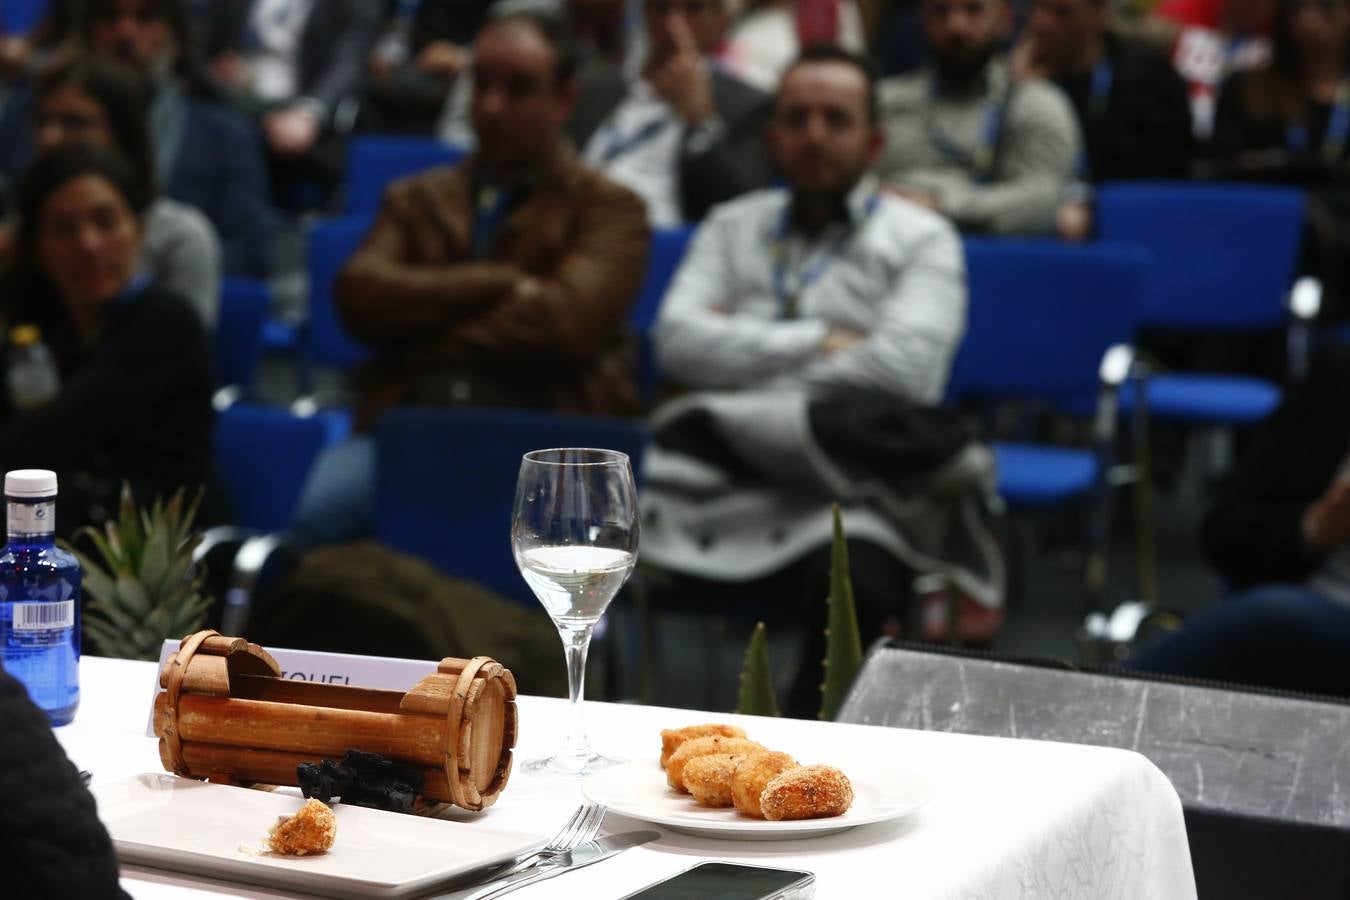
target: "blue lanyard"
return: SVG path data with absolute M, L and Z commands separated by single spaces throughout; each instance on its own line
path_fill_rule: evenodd
M 1093 71 L 1088 107 L 1089 117 L 1097 119 L 1104 115 L 1114 82 L 1115 71 L 1113 62 L 1104 57 L 1096 66 Z
M 985 183 L 992 177 L 998 145 L 1011 89 L 1011 83 L 999 101 L 986 106 L 979 144 L 970 150 L 966 150 L 940 130 L 935 120 L 935 107 L 937 99 L 936 82 L 930 87 L 928 113 L 925 124 L 929 139 L 935 148 L 950 160 L 970 168 L 978 183 Z
M 1077 164 L 1077 172 L 1079 179 L 1085 181 L 1090 179 L 1091 171 L 1091 161 L 1088 150 L 1088 126 L 1092 123 L 1098 121 L 1104 116 L 1114 82 L 1114 65 L 1109 59 L 1103 58 L 1094 68 L 1092 77 L 1082 137 L 1084 142 Z
M 1320 149 L 1321 156 L 1328 162 L 1338 161 L 1342 155 L 1350 134 L 1350 81 L 1345 81 L 1338 88 Z M 1286 130 L 1286 147 L 1290 153 L 1302 153 L 1308 151 L 1310 140 L 1306 125 L 1302 123 L 1290 123 Z
M 498 234 L 513 199 L 512 193 L 490 185 L 485 185 L 478 188 L 475 195 L 475 212 L 472 236 L 472 245 L 475 258 L 482 259 L 487 257 Z
M 638 147 L 652 140 L 662 132 L 670 122 L 669 118 L 663 116 L 646 123 L 634 133 L 625 139 L 615 126 L 610 127 L 610 136 L 601 154 L 601 162 L 608 163 L 619 157 L 629 153 Z
M 786 205 L 780 217 L 772 247 L 774 292 L 778 302 L 780 319 L 794 319 L 798 316 L 801 297 L 807 289 L 821 278 L 834 259 L 841 255 L 845 246 L 864 226 L 880 203 L 880 192 L 872 194 L 867 200 L 862 217 L 856 224 L 843 230 L 828 247 L 808 260 L 797 269 L 794 286 L 789 288 L 789 282 L 787 241 L 791 225 L 791 199 Z

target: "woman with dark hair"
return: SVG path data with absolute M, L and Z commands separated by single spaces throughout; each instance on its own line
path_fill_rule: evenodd
M 1273 56 L 1267 68 L 1234 76 L 1226 83 L 1219 102 L 1209 154 L 1226 171 L 1287 170 L 1310 180 L 1344 166 L 1350 146 L 1350 12 L 1345 0 L 1280 0 L 1276 19 Z
M 38 159 L 19 188 L 19 221 L 12 261 L 0 277 L 0 317 L 7 328 L 35 325 L 54 357 L 60 376 L 60 392 L 41 405 L 16 404 L 8 391 L 0 392 L 0 470 L 31 467 L 57 469 L 61 482 L 58 528 L 63 535 L 114 510 L 121 482 L 127 480 L 141 501 L 210 482 L 213 378 L 207 339 L 199 320 L 184 301 L 150 277 L 142 267 L 143 222 L 150 198 L 135 170 L 111 150 L 88 143 L 57 148 Z M 6 343 L 0 356 L 0 371 L 9 371 L 14 348 Z
M 1262 69 L 1235 75 L 1226 82 L 1218 104 L 1213 135 L 1197 174 L 1223 179 L 1246 179 L 1287 183 L 1307 189 L 1308 200 L 1302 271 L 1320 277 L 1324 285 L 1324 318 L 1335 318 L 1350 310 L 1350 99 L 1350 5 L 1347 0 L 1278 0 L 1271 64 Z
M 66 58 L 40 75 L 34 99 L 36 150 L 42 156 L 66 144 L 84 142 L 115 148 L 131 163 L 147 195 L 154 198 L 145 213 L 143 246 L 146 270 L 164 288 L 190 302 L 209 329 L 214 323 L 217 312 L 221 264 L 219 243 L 207 218 L 193 207 L 157 195 L 154 154 L 147 126 L 144 90 L 135 73 L 118 64 L 97 58 L 82 60 Z

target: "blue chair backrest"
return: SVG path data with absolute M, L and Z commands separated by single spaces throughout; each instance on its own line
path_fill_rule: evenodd
M 1100 364 L 1105 351 L 1114 344 L 1130 343 L 1137 325 L 1138 309 L 1148 285 L 1152 265 L 1147 251 L 1137 247 L 1103 244 L 1075 246 L 1052 242 L 969 239 L 965 243 L 970 295 L 967 331 L 954 364 L 949 396 L 1015 397 L 1077 400 L 1095 395 Z
M 378 135 L 365 135 L 353 138 L 349 146 L 346 168 L 344 210 L 346 214 L 372 214 L 378 211 L 385 189 L 389 183 L 401 177 L 440 165 L 454 165 L 466 155 L 463 148 L 445 144 L 433 138 Z
M 25 35 L 32 31 L 46 13 L 49 0 L 0 0 L 0 27 L 6 35 Z
M 1208 184 L 1133 183 L 1102 186 L 1097 196 L 1098 229 L 1101 240 L 1141 245 L 1152 252 L 1154 263 L 1153 283 L 1141 312 L 1141 325 L 1208 330 L 1255 330 L 1279 327 L 1287 318 L 1283 301 L 1294 279 L 1303 229 L 1304 201 L 1300 191 L 1276 186 Z
M 251 387 L 256 369 L 263 351 L 264 329 L 270 305 L 270 293 L 265 282 L 248 279 L 228 278 L 222 284 L 219 315 L 214 336 L 214 352 L 217 378 L 221 385 L 236 385 L 244 389 Z
M 630 316 L 630 322 L 639 340 L 638 382 L 641 394 L 645 397 L 651 394 L 658 380 L 654 351 L 651 344 L 650 333 L 658 317 L 662 301 L 696 230 L 693 226 L 659 229 L 653 232 L 646 273 Z
M 663 298 L 683 258 L 696 229 L 692 225 L 673 228 L 657 229 L 653 231 L 646 272 L 630 320 L 638 333 L 645 333 L 653 326 L 658 316 Z
M 533 606 L 537 601 L 519 574 L 511 551 L 510 530 L 515 487 L 522 456 L 533 450 L 556 447 L 598 447 L 628 452 L 636 475 L 640 470 L 645 431 L 639 422 L 585 418 L 521 410 L 403 408 L 388 412 L 377 424 L 376 537 L 398 550 L 425 558 L 452 576 L 474 580 L 508 597 Z
M 321 414 L 313 417 L 298 417 L 283 408 L 236 404 L 218 414 L 215 428 L 214 443 L 216 467 L 229 495 L 234 524 L 270 533 L 287 527 L 290 523 L 305 480 L 316 457 L 323 448 L 342 437 L 341 428 Z
M 341 325 L 335 305 L 333 289 L 338 273 L 360 244 L 372 225 L 373 218 L 368 215 L 318 220 L 309 231 L 308 257 L 310 288 L 309 310 L 308 351 L 313 362 L 347 369 L 369 356 L 369 349 L 353 340 Z

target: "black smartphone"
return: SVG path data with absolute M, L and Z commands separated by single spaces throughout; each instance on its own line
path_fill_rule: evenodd
M 703 862 L 695 865 L 666 879 L 625 896 L 622 900 L 809 900 L 814 895 L 815 875 L 809 872 L 721 862 Z

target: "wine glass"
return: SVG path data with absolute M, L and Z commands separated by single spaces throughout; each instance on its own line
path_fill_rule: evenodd
M 544 771 L 577 776 L 620 761 L 594 753 L 587 738 L 582 702 L 587 654 L 595 626 L 634 568 L 640 534 L 635 484 L 628 455 L 612 450 L 574 448 L 539 450 L 524 454 L 515 495 L 511 536 L 515 560 L 523 576 L 555 624 L 564 645 L 569 681 L 570 726 L 562 748 L 555 755 L 525 763 L 527 771 Z

